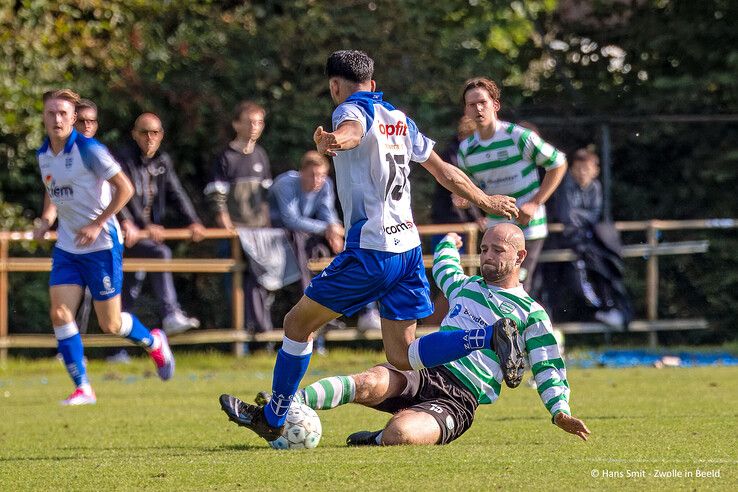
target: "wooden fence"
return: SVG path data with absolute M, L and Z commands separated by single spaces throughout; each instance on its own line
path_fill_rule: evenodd
M 260 334 L 246 333 L 244 323 L 244 296 L 242 282 L 244 261 L 237 233 L 224 229 L 207 229 L 205 239 L 230 239 L 232 258 L 195 258 L 166 260 L 126 258 L 123 264 L 124 271 L 211 273 L 232 273 L 232 305 L 231 328 L 212 330 L 196 330 L 173 337 L 172 344 L 197 344 L 232 343 L 234 355 L 243 355 L 243 341 L 281 341 L 282 331 Z M 658 320 L 659 256 L 666 255 L 705 253 L 709 246 L 707 241 L 659 242 L 659 231 L 698 229 L 719 229 L 736 228 L 738 221 L 731 219 L 708 220 L 615 222 L 618 231 L 646 231 L 646 243 L 625 245 L 624 257 L 643 257 L 646 262 L 646 289 L 645 293 L 646 319 L 633 321 L 630 330 L 649 332 L 651 345 L 657 344 L 656 332 L 661 330 L 700 329 L 708 328 L 705 319 Z M 18 232 L 0 231 L 0 361 L 5 360 L 9 348 L 44 348 L 57 346 L 52 334 L 10 334 L 8 330 L 8 305 L 9 289 L 8 274 L 14 272 L 49 272 L 51 267 L 51 258 L 25 257 L 9 257 L 10 243 L 32 240 L 31 232 Z M 478 250 L 479 230 L 475 224 L 418 225 L 420 235 L 425 236 L 455 232 L 464 235 L 468 251 Z M 603 332 L 607 328 L 599 323 L 565 323 L 556 326 L 566 333 L 584 333 Z M 379 338 L 378 334 L 363 334 L 354 330 L 328 331 L 326 340 L 347 340 Z M 86 346 L 123 346 L 126 342 L 116 337 L 102 335 L 84 335 Z M 572 261 L 575 257 L 571 250 L 546 250 L 541 255 L 540 262 Z M 192 234 L 186 229 L 167 229 L 164 234 L 166 240 L 189 240 Z M 478 270 L 478 254 L 462 255 L 462 264 L 470 274 Z M 317 270 L 324 268 L 330 260 L 310 262 L 310 269 Z M 559 232 L 564 228 L 559 224 L 550 224 L 550 232 Z M 432 256 L 427 254 L 424 258 L 426 268 L 431 266 Z M 420 327 L 419 334 L 431 331 L 437 327 Z M 45 239 L 55 240 L 55 233 L 50 232 Z

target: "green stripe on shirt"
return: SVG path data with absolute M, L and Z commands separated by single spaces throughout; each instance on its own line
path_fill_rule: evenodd
M 541 336 L 531 338 L 525 343 L 527 351 L 529 352 L 534 349 L 546 346 L 552 346 L 557 344 L 555 337 L 551 333 L 547 333 Z
M 553 368 L 558 369 L 564 369 L 565 367 L 564 361 L 560 357 L 555 359 L 544 360 L 537 363 L 532 366 L 532 371 L 535 376 L 544 370 Z

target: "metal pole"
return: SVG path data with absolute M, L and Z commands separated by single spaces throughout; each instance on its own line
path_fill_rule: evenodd
M 647 318 L 650 322 L 658 319 L 658 287 L 659 279 L 658 256 L 654 253 L 655 249 L 658 245 L 658 230 L 654 221 L 651 221 L 647 230 L 647 237 L 648 245 L 653 249 L 649 256 L 647 261 L 646 284 L 646 296 Z M 658 345 L 658 337 L 656 331 L 649 331 L 649 346 L 655 349 Z
M 8 333 L 8 296 L 9 292 L 8 285 L 8 280 L 7 263 L 9 248 L 9 241 L 4 238 L 0 240 L 0 338 L 3 342 L 7 341 Z M 5 364 L 8 354 L 8 350 L 4 343 L 2 348 L 0 348 L 0 364 Z
M 601 127 L 601 163 L 602 173 L 603 195 L 603 221 L 608 222 L 612 221 L 611 191 L 612 185 L 612 149 L 610 131 L 608 124 L 604 123 Z

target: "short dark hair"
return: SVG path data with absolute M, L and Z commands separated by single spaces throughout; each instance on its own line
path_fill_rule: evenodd
M 266 111 L 262 106 L 255 102 L 250 100 L 244 100 L 237 104 L 233 112 L 232 118 L 232 122 L 239 121 L 243 113 L 261 112 L 265 117 Z
M 325 72 L 328 77 L 339 77 L 355 83 L 362 83 L 372 80 L 374 69 L 374 61 L 365 52 L 356 50 L 340 50 L 332 53 L 327 60 Z
M 597 166 L 599 166 L 599 158 L 597 154 L 593 150 L 589 148 L 581 148 L 574 152 L 572 159 L 572 163 L 580 161 L 591 161 Z
M 461 99 L 462 106 L 466 106 L 465 97 L 466 93 L 471 90 L 477 88 L 481 88 L 487 91 L 490 97 L 493 101 L 500 101 L 501 91 L 494 81 L 484 77 L 476 77 L 466 81 L 464 84 L 464 88 L 462 92 Z
M 314 150 L 310 150 L 305 153 L 302 157 L 300 163 L 300 169 L 304 169 L 308 167 L 314 166 L 325 167 L 330 167 L 330 163 L 327 158 L 323 155 Z
M 48 91 L 43 94 L 43 102 L 45 103 L 50 100 L 55 99 L 59 99 L 67 101 L 71 103 L 75 106 L 75 112 L 76 110 L 76 106 L 80 99 L 79 95 L 70 89 L 66 89 L 52 90 Z
M 77 102 L 75 106 L 75 110 L 78 112 L 83 109 L 89 108 L 97 112 L 97 108 L 96 104 L 92 101 L 91 100 L 82 98 Z

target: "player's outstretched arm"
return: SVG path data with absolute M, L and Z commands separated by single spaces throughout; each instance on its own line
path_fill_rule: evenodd
M 481 190 L 458 168 L 442 160 L 435 151 L 432 151 L 429 159 L 422 164 L 434 177 L 440 184 L 452 192 L 470 201 L 488 213 L 503 216 L 509 219 L 517 217 L 518 213 L 514 198 L 502 195 L 487 195 Z
M 554 423 L 563 430 L 567 432 L 575 435 L 586 441 L 590 433 L 590 431 L 584 422 L 577 418 L 562 412 L 558 412 L 554 418 Z
M 337 151 L 348 150 L 358 146 L 363 136 L 363 129 L 360 123 L 356 121 L 351 120 L 342 122 L 334 132 L 325 132 L 322 126 L 316 128 L 313 138 L 318 152 L 330 156 L 335 156 Z

